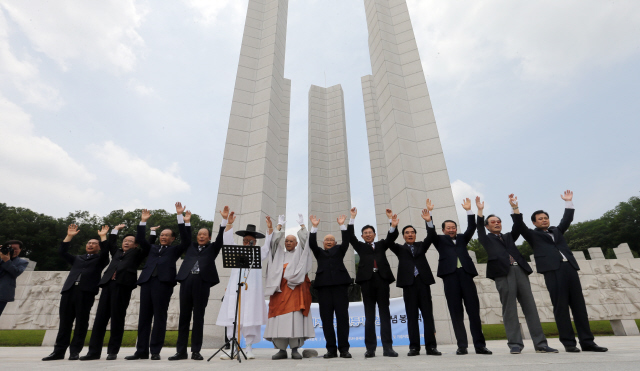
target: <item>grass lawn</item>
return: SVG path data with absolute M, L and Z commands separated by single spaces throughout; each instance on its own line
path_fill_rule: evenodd
M 0 346 L 41 346 L 45 334 L 45 330 L 0 330 Z M 505 340 L 506 336 L 503 324 L 494 324 L 492 325 L 483 325 L 483 331 L 486 340 Z M 609 321 L 591 321 L 590 324 L 592 332 L 596 336 L 613 336 L 613 331 Z M 137 331 L 125 331 L 122 344 L 123 347 L 134 347 L 137 335 Z M 550 338 L 558 337 L 558 331 L 555 323 L 542 323 L 543 330 L 546 336 Z M 165 339 L 164 347 L 176 347 L 178 331 L 167 331 Z M 110 332 L 107 331 L 104 342 L 105 347 L 110 339 Z M 84 345 L 88 345 L 91 334 L 89 330 Z M 636 319 L 636 323 L 640 329 L 640 319 Z M 189 347 L 191 342 L 189 339 Z

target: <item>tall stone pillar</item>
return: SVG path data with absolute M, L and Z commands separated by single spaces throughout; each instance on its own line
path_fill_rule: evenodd
M 372 74 L 361 78 L 366 117 L 377 226 L 381 239 L 388 228 L 388 220 L 385 213 L 387 206 L 400 216 L 400 228 L 411 223 L 416 229 L 418 240 L 426 236 L 425 224 L 420 215 L 427 198 L 431 198 L 436 207 L 433 213 L 438 231 L 440 222 L 446 219 L 457 221 L 457 215 L 449 178 L 419 54 L 407 6 L 405 0 L 364 0 L 369 36 L 369 46 Z M 451 327 L 441 280 L 437 279 L 437 284 L 431 286 L 434 312 L 439 343 L 450 343 L 455 341 Z M 427 252 L 427 258 L 434 273 L 437 268 L 438 256 L 434 248 Z M 389 252 L 389 261 L 395 271 L 397 267 L 397 258 Z M 392 286 L 391 297 L 400 297 L 402 293 L 400 289 Z M 397 242 L 403 243 L 402 235 Z
M 216 206 L 216 212 L 227 205 L 239 215 L 234 224 L 234 230 L 244 229 L 247 224 L 255 224 L 260 231 L 266 231 L 266 214 L 276 219 L 278 214 L 285 214 L 288 155 L 288 136 L 291 82 L 284 77 L 288 0 L 249 0 L 225 147 Z M 205 321 L 206 346 L 220 346 L 223 338 L 223 329 L 214 325 L 230 272 L 222 267 L 221 257 L 216 261 L 222 281 L 212 289 Z M 217 212 L 214 220 L 213 233 L 215 238 L 221 218 Z
M 341 232 L 336 220 L 338 216 L 343 214 L 347 215 L 346 225 L 348 220 L 351 203 L 345 115 L 343 90 L 340 85 L 324 88 L 312 85 L 309 92 L 309 150 L 308 211 L 310 215 L 315 215 L 321 220 L 317 236 L 319 246 L 327 234 L 333 234 L 338 244 L 342 242 Z M 344 260 L 350 275 L 355 279 L 355 267 L 353 250 L 351 246 Z M 314 259 L 314 266 L 312 270 L 314 277 L 317 265 Z

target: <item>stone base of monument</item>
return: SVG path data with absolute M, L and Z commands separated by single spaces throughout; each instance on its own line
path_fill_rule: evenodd
M 634 320 L 612 320 L 610 321 L 614 334 L 617 336 L 640 336 L 640 332 L 636 323 Z

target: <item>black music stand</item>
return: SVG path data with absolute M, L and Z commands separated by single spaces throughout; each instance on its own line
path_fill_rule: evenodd
M 244 284 L 242 281 L 242 269 L 261 269 L 261 261 L 260 246 L 255 246 L 223 245 L 222 249 L 223 257 L 223 268 L 240 268 L 237 287 L 238 286 L 237 290 L 234 326 L 232 337 L 226 341 L 222 347 L 207 360 L 209 361 L 220 352 L 222 352 L 234 360 L 234 353 L 240 363 L 241 361 L 240 352 L 245 359 L 248 359 L 242 350 L 237 337 L 238 312 L 239 308 L 240 290 Z M 229 355 L 224 349 L 228 349 L 231 345 L 231 351 Z

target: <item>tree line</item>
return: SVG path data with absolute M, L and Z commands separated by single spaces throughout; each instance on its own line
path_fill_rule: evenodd
M 91 214 L 87 211 L 76 211 L 63 218 L 56 218 L 24 208 L 8 206 L 0 202 L 0 243 L 10 239 L 20 239 L 25 245 L 22 255 L 37 262 L 36 270 L 51 271 L 60 271 L 69 270 L 69 265 L 60 258 L 57 251 L 61 240 L 65 237 L 68 224 L 77 224 L 80 228 L 80 234 L 72 240 L 71 253 L 78 254 L 83 252 L 87 240 L 97 237 L 99 227 L 106 224 L 112 227 L 119 224 L 125 224 L 124 230 L 119 234 L 120 240 L 128 233 L 134 233 L 140 220 L 141 208 L 131 211 L 115 210 L 103 217 Z M 640 257 L 640 197 L 631 197 L 628 201 L 622 202 L 599 218 L 573 224 L 565 234 L 569 247 L 575 251 L 586 251 L 591 247 L 602 247 L 606 258 L 615 257 L 612 249 L 623 243 L 628 243 L 635 257 Z M 148 237 L 150 225 L 173 229 L 179 238 L 175 213 L 169 213 L 165 210 L 152 210 L 147 230 Z M 487 263 L 487 253 L 475 238 L 469 245 L 469 249 L 475 252 L 479 263 Z M 193 232 L 203 228 L 212 228 L 212 222 L 193 213 L 191 221 Z M 534 252 L 525 240 L 518 248 L 526 259 Z

